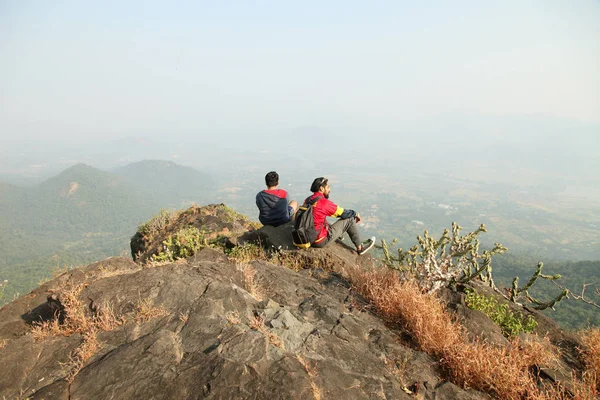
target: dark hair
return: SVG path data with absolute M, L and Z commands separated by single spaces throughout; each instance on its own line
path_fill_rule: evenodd
M 320 188 L 326 186 L 329 180 L 323 177 L 318 177 L 320 178 L 316 178 L 313 182 L 310 189 L 311 192 L 318 192 Z
M 267 187 L 271 187 L 276 186 L 279 184 L 279 175 L 274 171 L 270 171 L 272 172 L 267 173 L 265 177 L 265 182 L 267 186 Z

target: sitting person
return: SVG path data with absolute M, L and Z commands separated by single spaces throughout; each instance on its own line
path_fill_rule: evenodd
M 265 175 L 265 181 L 267 189 L 260 192 L 256 195 L 256 204 L 259 210 L 259 221 L 264 225 L 270 225 L 275 227 L 291 221 L 298 209 L 298 205 L 297 201 L 293 200 L 288 204 L 287 193 L 284 189 L 278 189 L 279 181 L 279 176 L 274 170 Z
M 353 210 L 341 208 L 329 200 L 330 186 L 326 178 L 321 177 L 314 180 L 310 190 L 314 193 L 305 200 L 305 204 L 317 198 L 319 198 L 313 207 L 313 216 L 315 228 L 318 234 L 316 239 L 312 246 L 317 247 L 323 247 L 332 242 L 343 237 L 344 233 L 348 232 L 351 240 L 355 246 L 358 254 L 362 255 L 372 248 L 376 240 L 374 236 L 361 243 L 359 231 L 356 224 L 361 221 L 360 215 Z M 336 217 L 340 219 L 330 226 L 327 221 L 327 217 Z

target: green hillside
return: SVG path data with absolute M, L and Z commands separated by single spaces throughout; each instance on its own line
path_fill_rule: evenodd
M 214 201 L 216 185 L 214 178 L 193 168 L 179 165 L 171 161 L 153 160 L 138 161 L 112 171 L 117 175 L 121 176 L 152 195 L 164 207 L 180 208 L 193 203 L 203 204 Z
M 3 250 L 0 254 L 0 282 L 6 278 L 9 282 L 3 300 L 9 300 L 17 293 L 23 294 L 38 284 L 40 280 L 51 275 L 53 269 L 79 265 L 124 253 L 129 254 L 129 240 L 139 224 L 158 212 L 160 208 L 176 207 L 186 202 L 200 202 L 211 194 L 210 177 L 190 168 L 180 166 L 171 162 L 146 161 L 122 168 L 116 173 L 102 171 L 84 164 L 78 164 L 35 186 L 22 187 L 0 182 L 0 246 Z
M 585 295 L 591 300 L 600 303 L 600 297 L 594 294 L 595 289 L 600 287 L 600 261 L 581 261 L 575 262 L 553 261 L 545 261 L 543 273 L 547 275 L 561 274 L 561 279 L 555 282 L 577 294 L 581 294 L 583 284 L 590 284 Z M 564 327 L 570 329 L 580 329 L 585 328 L 589 325 L 600 326 L 600 309 L 571 298 L 563 300 L 555 306 L 555 310 L 547 309 L 545 313 Z M 527 256 L 519 256 L 504 254 L 494 258 L 494 276 L 498 284 L 508 288 L 511 287 L 512 281 L 515 276 L 519 277 L 519 286 L 524 285 L 534 272 L 539 261 Z M 551 300 L 562 290 L 551 282 L 539 278 L 531 290 L 532 295 L 538 299 L 546 301 Z

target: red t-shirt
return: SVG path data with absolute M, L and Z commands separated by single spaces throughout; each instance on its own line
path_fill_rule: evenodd
M 314 243 L 319 243 L 327 237 L 329 226 L 326 217 L 338 217 L 343 213 L 344 209 L 324 197 L 322 193 L 316 192 L 307 199 L 313 200 L 315 197 L 322 196 L 314 205 L 313 212 L 315 230 L 319 233 Z

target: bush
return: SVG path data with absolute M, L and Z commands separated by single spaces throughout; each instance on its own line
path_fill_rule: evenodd
M 139 225 L 137 231 L 141 234 L 148 237 L 153 237 L 159 232 L 166 228 L 177 216 L 178 212 L 166 210 L 167 209 L 160 209 L 159 214 L 155 215 L 149 220 L 144 223 Z
M 510 310 L 507 304 L 499 304 L 495 298 L 478 294 L 472 290 L 467 290 L 465 299 L 466 303 L 469 308 L 481 311 L 493 320 L 501 328 L 504 335 L 508 337 L 516 336 L 522 332 L 531 333 L 537 327 L 537 323 L 534 318 L 530 315 L 526 318 L 518 312 L 514 312 Z
M 395 271 L 363 270 L 356 268 L 347 270 L 346 274 L 360 294 L 364 296 L 384 319 L 392 323 L 399 324 L 410 334 L 420 349 L 441 359 L 441 366 L 447 371 L 453 382 L 463 386 L 485 391 L 501 399 L 522 399 L 561 398 L 554 395 L 553 388 L 548 388 L 545 398 L 537 383 L 537 377 L 530 373 L 532 366 L 546 365 L 552 357 L 545 349 L 549 347 L 549 343 L 521 342 L 517 339 L 513 340 L 511 346 L 497 348 L 479 340 L 471 342 L 464 327 L 454 320 L 436 296 L 424 293 L 417 282 L 409 280 L 401 281 Z
M 251 243 L 246 243 L 240 246 L 237 246 L 229 250 L 227 248 L 225 251 L 229 258 L 233 259 L 241 263 L 245 263 L 249 262 L 253 260 L 267 260 L 268 257 L 264 249 L 259 245 Z
M 164 251 L 158 254 L 153 256 L 153 261 L 174 261 L 178 259 L 185 258 L 192 256 L 201 248 L 206 246 L 207 244 L 204 233 L 197 228 L 192 226 L 183 228 L 173 235 L 169 236 L 163 243 Z

